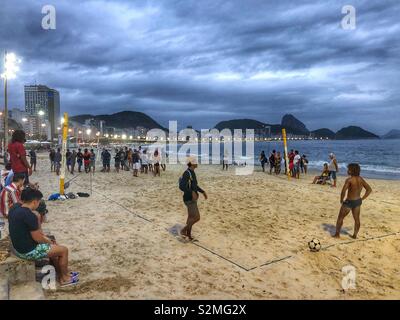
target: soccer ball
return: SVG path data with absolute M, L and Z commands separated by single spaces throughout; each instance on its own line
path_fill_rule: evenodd
M 317 252 L 320 251 L 321 247 L 321 244 L 319 239 L 318 239 L 315 238 L 308 242 L 309 249 L 313 252 Z

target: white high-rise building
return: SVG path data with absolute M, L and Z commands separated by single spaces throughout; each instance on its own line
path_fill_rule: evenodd
M 60 96 L 58 91 L 43 85 L 26 85 L 25 88 L 25 111 L 31 115 L 43 117 L 43 121 L 47 120 L 50 126 L 51 140 L 53 140 L 57 133 L 57 128 L 60 122 Z

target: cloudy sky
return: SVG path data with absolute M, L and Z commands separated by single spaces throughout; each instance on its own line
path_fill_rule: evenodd
M 252 118 L 269 123 L 279 123 L 283 114 L 291 113 L 299 118 L 311 129 L 326 127 L 336 130 L 348 125 L 358 125 L 381 134 L 393 128 L 400 128 L 400 0 L 367 1 L 235 0 L 230 1 L 208 0 L 124 0 L 104 1 L 58 0 L 0 0 L 0 50 L 8 49 L 23 58 L 18 78 L 10 82 L 10 107 L 24 107 L 23 84 L 45 84 L 60 91 L 62 110 L 72 114 L 90 113 L 95 114 L 110 113 L 123 110 L 144 111 L 165 126 L 169 120 L 178 120 L 180 127 L 190 124 L 199 129 L 215 125 L 218 121 L 241 118 Z M 42 6 L 53 3 L 57 11 L 57 30 L 42 30 Z M 356 30 L 344 30 L 341 26 L 342 6 L 352 4 L 356 9 Z

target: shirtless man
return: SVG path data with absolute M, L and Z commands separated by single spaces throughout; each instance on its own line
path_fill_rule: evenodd
M 339 238 L 344 219 L 348 214 L 351 210 L 355 221 L 354 232 L 352 238 L 356 239 L 360 228 L 360 212 L 362 201 L 366 199 L 370 194 L 372 190 L 368 183 L 360 176 L 360 165 L 353 163 L 348 165 L 348 173 L 350 176 L 346 181 L 341 193 L 340 201 L 342 205 L 339 214 L 337 221 L 336 228 L 336 232 L 334 237 Z M 366 191 L 363 197 L 361 197 L 361 193 L 364 187 Z M 344 201 L 346 194 L 347 190 L 347 199 Z

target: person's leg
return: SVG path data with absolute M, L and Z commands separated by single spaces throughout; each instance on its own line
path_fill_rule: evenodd
M 349 213 L 351 209 L 344 205 L 342 205 L 342 206 L 339 213 L 337 220 L 336 227 L 336 231 L 334 237 L 338 238 L 340 237 L 340 233 L 343 223 L 344 219 Z
M 360 228 L 360 212 L 361 206 L 359 206 L 357 207 L 352 209 L 352 214 L 355 221 L 354 229 L 354 233 L 352 237 L 352 238 L 356 239 Z
M 58 269 L 60 274 L 59 275 L 60 280 L 61 284 L 69 282 L 71 280 L 71 276 L 69 271 L 68 268 L 68 248 L 58 245 L 51 245 L 51 248 L 48 254 L 48 257 L 54 261 L 56 270 Z

